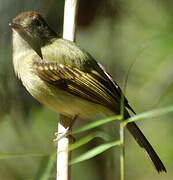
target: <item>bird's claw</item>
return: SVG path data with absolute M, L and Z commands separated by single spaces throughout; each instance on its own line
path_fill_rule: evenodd
M 53 142 L 57 145 L 58 141 L 63 138 L 65 137 L 69 138 L 70 143 L 74 143 L 75 142 L 75 138 L 70 134 L 69 133 L 69 129 L 68 127 L 66 131 L 62 133 L 58 132 L 56 132 L 53 134 L 57 137 L 54 139 L 53 138 Z

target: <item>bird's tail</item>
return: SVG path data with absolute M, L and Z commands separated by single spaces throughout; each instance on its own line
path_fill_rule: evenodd
M 158 172 L 159 173 L 163 171 L 166 172 L 166 169 L 164 165 L 155 151 L 152 146 L 142 132 L 136 124 L 135 122 L 131 122 L 126 125 L 127 128 L 134 138 L 139 145 L 140 147 L 144 148 L 144 149 L 147 153 L 149 156 L 155 167 Z M 130 117 L 129 113 L 125 110 L 125 119 L 129 118 Z
M 143 148 L 145 149 L 145 150 L 148 154 L 155 167 L 158 172 L 158 173 L 162 171 L 166 172 L 166 169 L 164 165 L 155 151 L 147 139 L 136 124 L 133 122 L 129 123 L 126 126 L 129 131 L 135 139 L 138 144 Z

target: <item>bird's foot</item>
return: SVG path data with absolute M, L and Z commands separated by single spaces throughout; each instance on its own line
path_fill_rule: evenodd
M 70 143 L 74 143 L 75 142 L 75 138 L 68 132 L 70 132 L 70 128 L 67 128 L 66 131 L 62 132 L 64 133 L 59 132 L 55 132 L 54 134 L 56 137 L 57 138 L 53 139 L 53 141 L 57 146 L 58 141 L 63 138 L 68 138 Z

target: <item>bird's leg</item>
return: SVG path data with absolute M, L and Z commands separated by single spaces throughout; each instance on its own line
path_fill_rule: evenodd
M 73 116 L 74 117 L 65 116 L 61 114 L 60 117 L 60 122 L 59 122 L 63 128 L 62 133 L 61 131 L 59 132 L 55 132 L 55 134 L 56 138 L 52 141 L 56 142 L 54 143 L 57 144 L 57 141 L 66 136 L 68 137 L 71 143 L 72 143 L 76 140 L 75 139 L 70 133 L 70 132 L 75 121 L 77 117 L 77 115 Z

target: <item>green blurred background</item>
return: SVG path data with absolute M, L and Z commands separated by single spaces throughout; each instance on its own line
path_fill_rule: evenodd
M 132 107 L 139 113 L 161 107 L 165 107 L 173 104 L 173 1 L 166 0 L 101 0 L 80 0 L 78 17 L 77 36 L 77 42 L 80 46 L 88 51 L 100 62 L 104 65 L 121 87 L 128 71 L 129 67 L 133 64 L 129 74 L 127 86 L 126 94 Z M 26 156 L 19 158 L 14 158 L 0 159 L 0 180 L 37 180 L 44 176 L 49 160 L 50 155 L 55 152 L 55 146 L 52 141 L 57 127 L 57 114 L 36 102 L 23 87 L 20 81 L 15 77 L 12 65 L 11 31 L 8 24 L 16 15 L 23 11 L 30 10 L 35 10 L 41 12 L 48 21 L 51 27 L 62 35 L 63 13 L 64 0 L 32 0 L 28 1 L 20 0 L 0 0 L 0 109 L 0 153 L 44 153 L 49 155 L 35 157 Z M 156 150 L 167 167 L 168 173 L 159 175 L 157 173 L 152 166 L 141 149 L 137 146 L 132 137 L 127 132 L 126 143 L 126 179 L 131 180 L 146 180 L 150 179 L 155 180 L 168 180 L 173 179 L 173 121 L 173 113 L 162 117 L 145 120 L 138 123 Z M 90 179 L 99 180 L 111 180 L 119 179 L 119 148 L 112 148 L 112 149 L 92 159 L 73 166 L 72 172 L 74 180 L 86 180 Z M 94 140 L 80 149 L 74 151 L 74 156 L 77 156 L 103 142 L 99 140 Z M 118 139 L 118 133 L 107 124 L 102 130 L 110 134 L 113 139 Z M 55 164 L 49 178 L 45 179 L 55 179 Z M 76 121 L 76 127 L 79 127 L 86 122 Z M 75 137 L 77 139 L 85 135 L 86 133 Z

